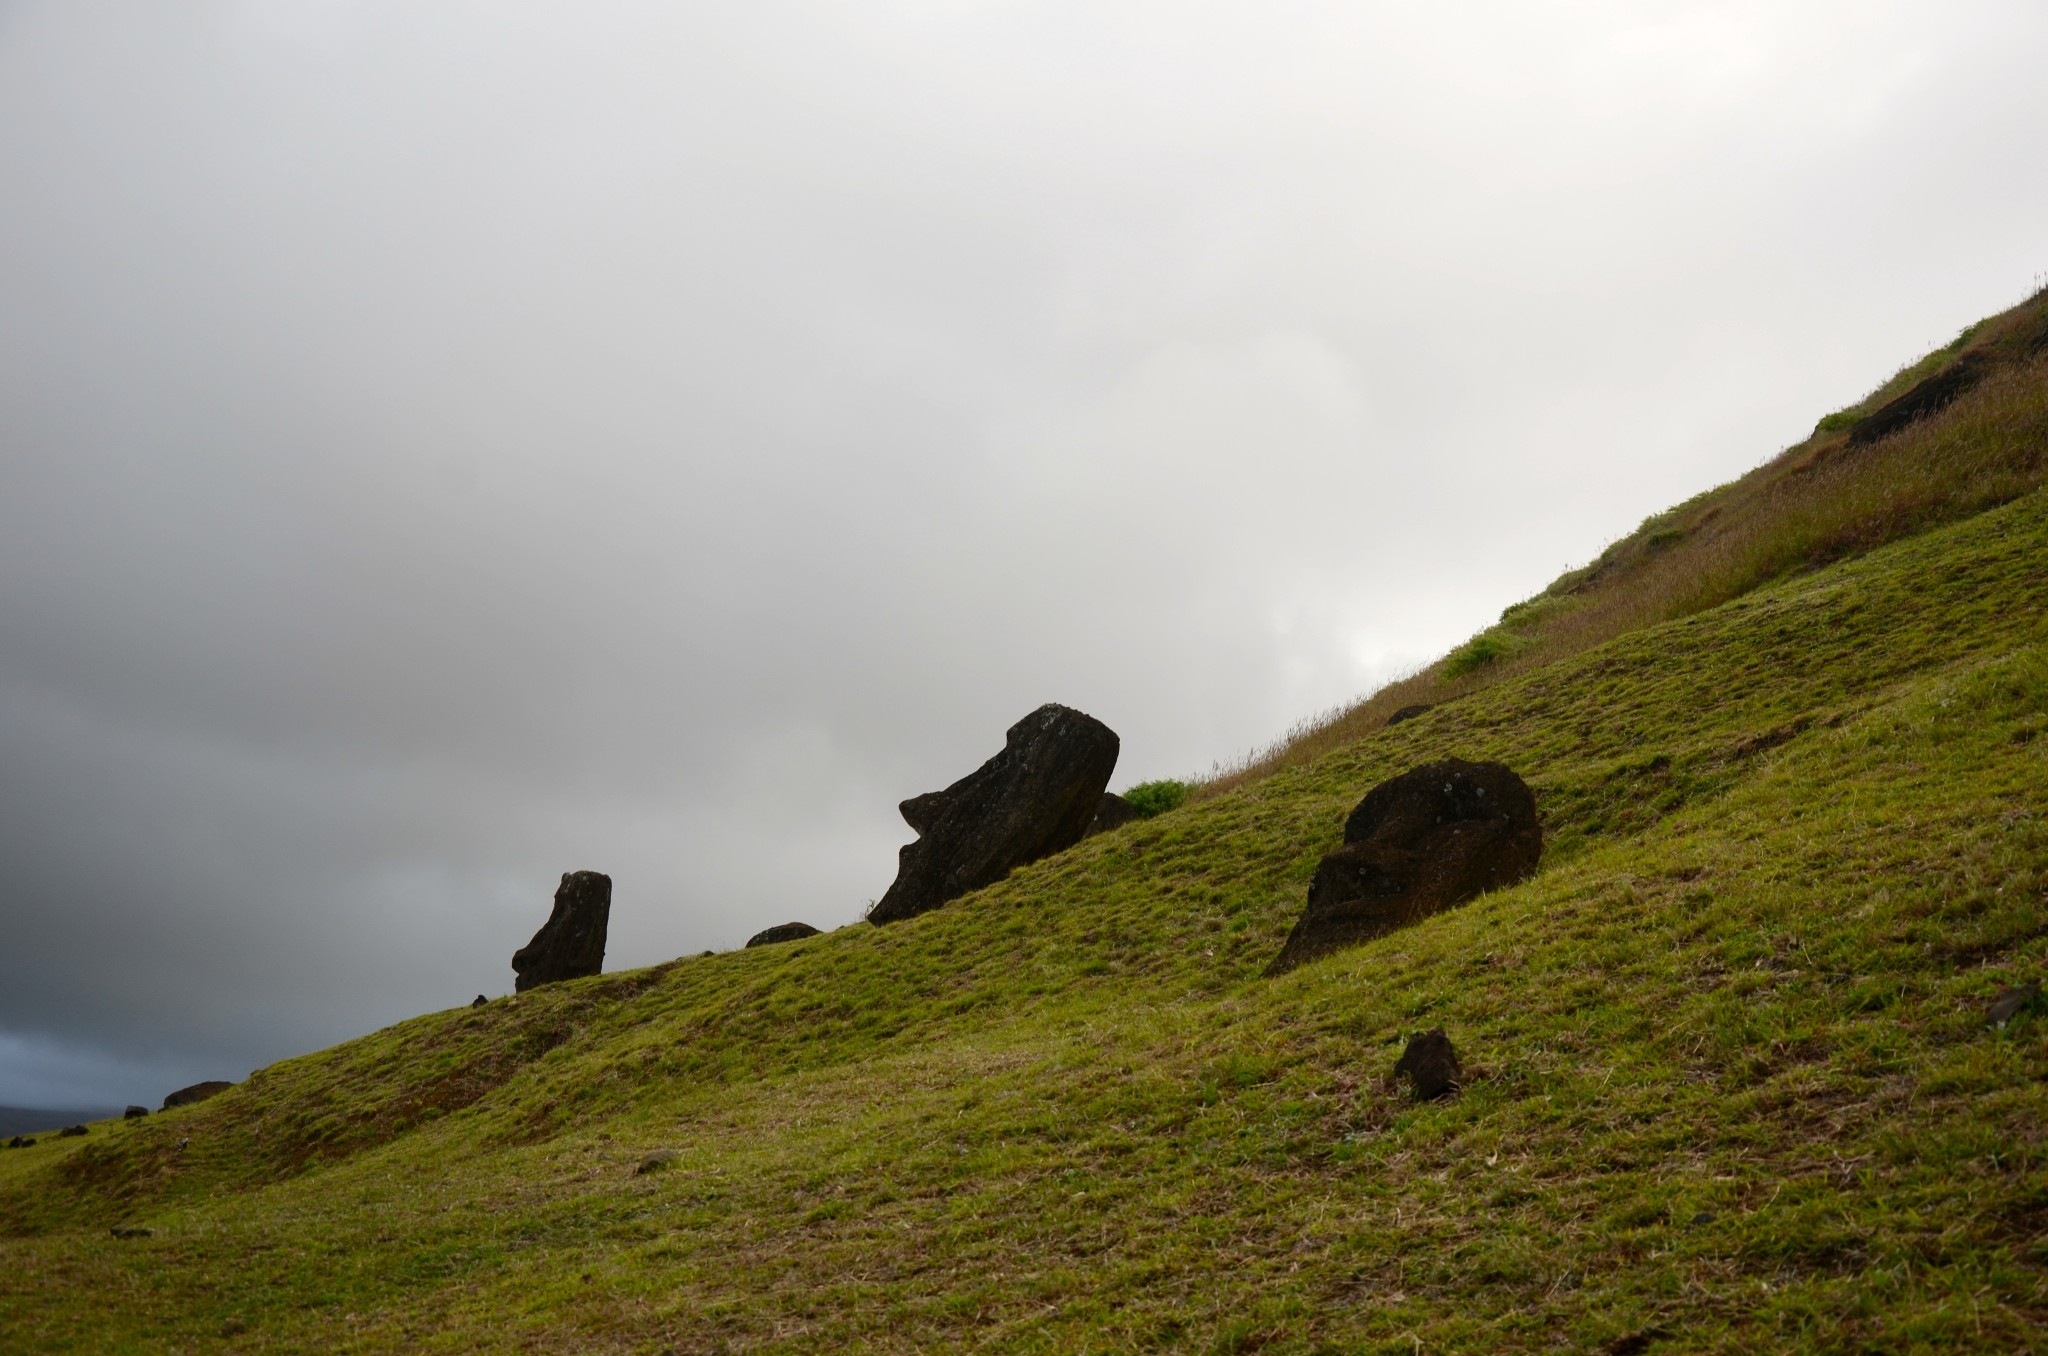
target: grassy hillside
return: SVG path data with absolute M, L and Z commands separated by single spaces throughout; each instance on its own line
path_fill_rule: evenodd
M 2036 1342 L 2048 1305 L 2048 1013 L 1987 1030 L 1982 1009 L 2003 986 L 2048 970 L 2048 494 L 2013 485 L 1928 517 L 1949 522 L 1641 624 L 1506 660 L 1421 718 L 1332 740 L 1190 805 L 1099 837 L 919 919 L 575 982 L 415 1021 L 268 1069 L 214 1102 L 0 1155 L 0 1349 L 32 1351 L 1005 1351 L 2018 1350 Z M 1525 884 L 1271 981 L 1258 977 L 1300 910 L 1309 873 L 1367 787 L 1422 760 L 1500 757 L 1529 777 L 1550 835 L 1543 869 Z M 1477 1075 L 1455 1099 L 1418 1107 L 1387 1080 L 1405 1034 L 1441 1024 Z M 1984 389 L 1852 455 L 1882 457 L 1975 417 Z M 2040 410 L 2039 366 L 2005 368 L 2018 408 Z
M 1207 795 L 1313 759 L 1370 731 L 1403 707 L 1447 701 L 1638 628 L 1696 613 L 1768 583 L 2014 500 L 2048 482 L 2048 288 L 2012 309 L 1967 327 L 1952 343 L 1909 365 L 1856 404 L 1821 418 L 1811 435 L 1746 475 L 1656 516 L 1535 596 L 1505 610 L 1498 623 L 1416 675 L 1382 689 L 1353 707 L 1319 718 L 1202 788 Z

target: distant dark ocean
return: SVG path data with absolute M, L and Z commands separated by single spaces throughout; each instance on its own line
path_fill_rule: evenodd
M 119 1116 L 123 1108 L 47 1109 L 37 1109 L 0 1106 L 0 1141 L 18 1135 L 51 1131 L 73 1124 Z

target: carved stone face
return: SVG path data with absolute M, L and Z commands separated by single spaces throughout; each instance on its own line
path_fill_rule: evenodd
M 612 888 L 611 877 L 596 871 L 565 872 L 554 898 L 551 916 L 528 944 L 515 953 L 511 964 L 518 976 L 515 987 L 522 992 L 537 985 L 598 974 L 602 969 Z
M 1532 794 L 1517 775 L 1500 763 L 1471 763 L 1453 759 L 1420 767 L 1375 786 L 1347 818 L 1344 845 L 1324 856 L 1312 880 L 1304 913 L 1267 973 L 1276 974 L 1337 949 L 1362 942 L 1521 879 L 1533 872 L 1541 855 L 1542 837 Z
M 867 917 L 880 924 L 916 915 L 1002 878 L 1008 871 L 1077 843 L 1093 821 L 1120 751 L 1119 738 L 1106 726 L 1083 713 L 1049 703 L 1011 726 L 1004 749 L 974 772 L 942 790 L 902 801 L 899 811 L 920 837 L 900 850 L 898 878 Z

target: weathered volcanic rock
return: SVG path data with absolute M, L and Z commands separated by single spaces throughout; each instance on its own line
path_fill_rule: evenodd
M 1419 703 L 1402 707 L 1389 716 L 1385 723 L 1385 727 L 1391 727 L 1416 718 L 1431 710 L 1433 703 Z
M 89 1133 L 88 1127 L 82 1124 L 75 1124 L 62 1128 L 58 1133 L 59 1138 L 84 1136 Z
M 228 1081 L 212 1080 L 191 1085 L 169 1094 L 164 1100 L 162 1106 L 164 1110 L 196 1103 L 206 1100 L 231 1088 L 234 1084 Z
M 1991 371 L 1991 362 L 1983 352 L 1973 352 L 1963 356 L 1943 371 L 1925 379 L 1861 419 L 1852 427 L 1848 440 L 1853 446 L 1872 443 L 1938 412 L 1980 383 Z
M 820 929 L 801 922 L 790 922 L 763 930 L 749 939 L 745 945 L 749 948 L 799 940 L 820 934 Z
M 126 1106 L 123 1114 L 125 1119 L 138 1119 L 148 1116 L 150 1111 L 145 1107 L 133 1104 Z
M 1094 816 L 1083 836 L 1088 837 L 1119 827 L 1138 817 L 1137 809 L 1120 795 L 1105 792 Z
M 1405 1075 L 1411 1080 L 1417 1100 L 1431 1100 L 1455 1090 L 1463 1080 L 1463 1071 L 1454 1048 L 1445 1031 L 1439 1027 L 1410 1039 L 1394 1070 L 1397 1079 Z
M 2005 989 L 1996 997 L 1987 1010 L 1987 1023 L 1994 1027 L 2004 1027 L 2040 997 L 2041 987 L 2038 982 L 2030 982 L 2026 984 Z
M 594 871 L 565 872 L 555 895 L 550 917 L 527 945 L 514 953 L 511 964 L 517 975 L 515 990 L 521 992 L 545 984 L 601 973 L 607 933 L 612 884 L 610 876 Z
M 635 1175 L 644 1175 L 667 1169 L 680 1160 L 680 1154 L 675 1149 L 660 1149 L 650 1153 L 643 1158 L 635 1170 Z
M 1532 794 L 1521 778 L 1504 765 L 1451 759 L 1419 767 L 1378 785 L 1358 804 L 1345 824 L 1344 845 L 1323 858 L 1310 885 L 1306 909 L 1267 973 L 1275 975 L 1328 953 L 1418 921 L 1485 892 L 1513 884 L 1533 872 L 1541 855 L 1542 837 Z
M 488 1000 L 485 995 L 479 993 L 469 1006 L 473 1009 L 478 1009 L 487 1006 Z
M 1004 877 L 1010 870 L 1073 845 L 1082 838 L 1097 814 L 1120 749 L 1119 737 L 1104 724 L 1078 711 L 1049 702 L 1008 729 L 1006 747 L 974 772 L 941 791 L 924 794 L 900 804 L 904 819 L 921 837 L 900 849 L 898 878 L 867 916 L 871 922 L 886 923 L 920 914 Z

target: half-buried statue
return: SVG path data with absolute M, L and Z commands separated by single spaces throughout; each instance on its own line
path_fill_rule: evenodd
M 610 876 L 594 871 L 565 872 L 554 898 L 552 915 L 527 945 L 513 954 L 512 967 L 517 974 L 515 989 L 522 992 L 539 985 L 601 973 L 605 948 L 612 883 Z
M 1278 974 L 1331 952 L 1411 924 L 1491 890 L 1517 883 L 1535 870 L 1543 845 L 1533 795 L 1520 777 L 1505 765 L 1449 759 L 1420 767 L 1374 786 L 1346 820 L 1343 845 L 1322 858 L 1311 882 L 1306 909 L 1267 973 Z
M 1119 737 L 1103 723 L 1077 710 L 1048 703 L 1010 727 L 1005 748 L 972 773 L 944 789 L 901 802 L 900 812 L 920 838 L 900 849 L 898 878 L 868 914 L 869 922 L 885 923 L 915 916 L 1004 877 L 1015 868 L 1079 843 L 1096 817 L 1120 750 Z

